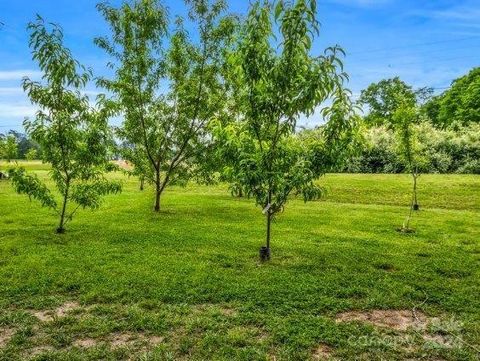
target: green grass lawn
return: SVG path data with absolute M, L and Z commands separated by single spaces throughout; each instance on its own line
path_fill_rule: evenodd
M 264 239 L 264 219 L 252 200 L 231 197 L 226 186 L 207 186 L 171 187 L 164 195 L 160 214 L 152 213 L 152 189 L 140 192 L 135 179 L 125 179 L 123 194 L 108 197 L 98 211 L 80 211 L 63 236 L 54 234 L 57 217 L 26 197 L 15 194 L 7 181 L 0 181 L 0 360 L 225 360 L 388 360 L 479 360 L 480 345 L 480 177 L 465 175 L 422 175 L 419 180 L 421 209 L 413 218 L 414 235 L 397 233 L 408 211 L 410 179 L 407 175 L 332 175 L 320 179 L 327 192 L 323 200 L 305 204 L 293 198 L 273 225 L 272 261 L 261 264 L 258 260 L 258 250 Z M 416 321 L 427 319 L 426 328 L 410 327 L 403 329 L 378 324 L 371 312 L 412 311 Z M 345 311 L 358 311 L 356 318 L 373 318 L 369 320 L 338 320 Z M 42 177 L 47 175 L 47 168 L 36 163 L 27 165 Z

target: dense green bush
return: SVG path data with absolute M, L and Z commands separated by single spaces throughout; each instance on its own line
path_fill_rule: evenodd
M 419 140 L 423 147 L 426 160 L 422 173 L 471 173 L 480 174 L 480 124 L 474 124 L 454 130 L 439 130 L 427 122 L 423 122 L 416 126 L 418 128 Z M 392 131 L 384 127 L 374 127 L 366 130 L 364 136 L 364 145 L 357 155 L 348 160 L 346 164 L 338 171 L 361 173 L 403 173 L 404 168 L 396 151 L 397 141 Z

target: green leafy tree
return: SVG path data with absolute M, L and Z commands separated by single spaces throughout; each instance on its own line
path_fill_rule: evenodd
M 124 153 L 126 157 L 148 181 L 155 185 L 155 211 L 160 211 L 160 196 L 169 183 L 185 183 L 198 168 L 197 161 L 208 145 L 207 125 L 221 107 L 225 92 L 219 73 L 222 62 L 222 52 L 230 38 L 234 22 L 228 17 L 222 16 L 226 7 L 225 1 L 188 0 L 189 20 L 198 39 L 194 41 L 184 27 L 184 20 L 177 17 L 172 35 L 167 37 L 169 23 L 166 10 L 157 0 L 136 0 L 115 8 L 106 3 L 99 4 L 98 8 L 110 26 L 112 37 L 96 38 L 96 43 L 114 59 L 112 66 L 115 71 L 114 79 L 102 79 L 100 84 L 113 93 L 119 110 L 124 115 L 124 123 L 117 134 L 132 147 Z
M 18 144 L 16 138 L 12 135 L 8 135 L 4 137 L 2 138 L 4 139 L 0 139 L 0 159 L 2 158 L 9 162 L 14 159 L 17 158 L 18 154 Z
M 380 82 L 371 84 L 364 90 L 362 90 L 359 100 L 359 104 L 368 106 L 368 113 L 365 117 L 366 124 L 374 126 L 390 124 L 395 111 L 402 105 L 406 103 L 409 107 L 425 103 L 432 96 L 433 90 L 428 87 L 420 88 L 415 90 L 398 77 L 381 80 Z
M 56 188 L 61 195 L 61 203 L 57 202 L 53 192 L 35 175 L 30 175 L 22 168 L 14 168 L 10 172 L 13 185 L 17 192 L 26 194 L 31 198 L 39 200 L 43 206 L 48 207 L 56 211 L 60 217 L 57 233 L 63 233 L 67 222 L 71 220 L 73 216 L 79 208 L 98 208 L 103 195 L 120 192 L 120 183 L 107 180 L 104 175 L 113 168 L 108 159 L 108 146 L 111 142 L 107 123 L 109 112 L 105 109 L 91 109 L 87 96 L 81 94 L 81 90 L 91 77 L 90 72 L 73 59 L 71 52 L 63 44 L 63 34 L 61 28 L 54 24 L 51 29 L 46 27 L 42 18 L 37 17 L 37 21 L 29 23 L 30 41 L 33 57 L 43 73 L 43 82 L 32 81 L 28 78 L 23 78 L 23 87 L 32 102 L 40 108 L 34 119 L 26 119 L 24 125 L 28 135 L 42 147 L 42 161 L 51 164 L 50 176 Z M 76 204 L 74 208 L 69 207 L 70 203 Z
M 34 148 L 38 150 L 39 150 L 38 144 L 36 144 L 33 140 L 29 139 L 27 135 L 20 132 L 14 130 L 10 130 L 7 134 L 7 136 L 10 136 L 15 138 L 17 145 L 17 153 L 16 157 L 19 159 L 25 159 L 26 154 L 29 149 Z
M 225 124 L 218 121 L 214 131 L 217 141 L 222 144 L 220 150 L 231 163 L 227 168 L 229 175 L 248 197 L 253 197 L 266 217 L 266 245 L 261 250 L 261 257 L 267 260 L 270 256 L 271 222 L 282 211 L 290 195 L 301 195 L 305 201 L 316 199 L 322 192 L 315 182 L 327 165 L 321 159 L 330 146 L 329 156 L 337 150 L 336 143 L 347 139 L 342 136 L 351 130 L 353 113 L 347 92 L 343 91 L 342 84 L 346 77 L 341 71 L 342 66 L 339 56 L 343 51 L 338 47 L 328 48 L 323 56 L 310 55 L 314 34 L 318 33 L 318 24 L 316 18 L 316 1 L 298 0 L 294 2 L 279 1 L 272 5 L 266 2 L 257 2 L 251 5 L 248 15 L 241 29 L 237 46 L 228 58 L 232 74 L 229 78 L 237 106 L 241 115 L 238 121 Z M 298 137 L 293 136 L 298 119 L 303 115 L 311 115 L 318 106 L 331 96 L 333 106 L 324 110 L 323 114 L 329 124 L 325 129 L 321 138 L 314 141 L 303 141 Z
M 38 158 L 38 153 L 36 149 L 34 148 L 32 148 L 28 150 L 25 156 L 28 161 L 32 161 Z
M 450 127 L 457 128 L 473 123 L 480 123 L 480 66 L 471 70 L 468 74 L 453 81 L 451 88 L 447 90 L 442 94 L 434 98 L 425 104 L 424 109 L 426 113 L 435 125 L 441 128 L 446 128 Z
M 397 136 L 398 150 L 400 158 L 404 164 L 405 168 L 412 176 L 412 197 L 409 214 L 403 225 L 402 230 L 407 232 L 411 231 L 410 226 L 410 222 L 413 211 L 419 210 L 417 191 L 417 181 L 424 162 L 426 161 L 423 155 L 422 146 L 419 141 L 419 137 L 417 130 L 416 123 L 418 123 L 419 112 L 417 107 L 411 106 L 407 103 L 399 103 L 400 105 L 393 115 L 392 119 L 393 127 Z

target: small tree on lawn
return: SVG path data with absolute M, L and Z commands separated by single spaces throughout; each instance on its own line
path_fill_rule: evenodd
M 148 181 L 155 185 L 155 211 L 160 211 L 160 197 L 167 185 L 173 182 L 182 183 L 192 176 L 197 158 L 208 144 L 207 124 L 221 106 L 224 93 L 223 85 L 219 76 L 222 52 L 230 38 L 233 27 L 232 19 L 220 16 L 226 9 L 225 1 L 191 0 L 185 1 L 189 8 L 189 21 L 195 28 L 195 42 L 184 28 L 183 19 L 177 17 L 173 34 L 167 39 L 168 26 L 167 11 L 155 0 L 138 0 L 124 3 L 120 8 L 114 8 L 106 3 L 99 4 L 98 8 L 107 21 L 112 32 L 111 38 L 97 38 L 96 43 L 113 57 L 114 79 L 102 79 L 99 83 L 113 93 L 125 120 L 118 135 L 134 148 L 132 152 L 126 151 L 126 157 Z
M 266 245 L 261 250 L 261 259 L 268 259 L 270 255 L 271 223 L 277 214 L 283 210 L 288 198 L 292 194 L 301 195 L 305 201 L 316 199 L 322 194 L 315 181 L 325 168 L 319 155 L 331 146 L 332 150 L 338 148 L 334 145 L 343 139 L 343 134 L 352 129 L 352 120 L 355 116 L 347 93 L 341 88 L 346 75 L 341 72 L 342 65 L 338 55 L 343 51 L 337 47 L 327 49 L 324 55 L 315 57 L 310 54 L 314 34 L 318 33 L 318 24 L 316 18 L 316 2 L 312 0 L 298 0 L 294 2 L 279 1 L 273 6 L 266 2 L 253 4 L 242 28 L 238 45 L 229 57 L 234 73 L 231 77 L 235 96 L 242 113 L 240 120 L 223 126 L 218 122 L 215 132 L 218 141 L 222 144 L 227 159 L 233 159 L 228 170 L 249 197 L 253 197 L 266 217 Z M 315 109 L 328 98 L 332 98 L 332 106 L 323 112 L 329 123 L 322 138 L 314 142 L 305 141 L 293 135 L 299 116 L 312 115 Z
M 105 172 L 112 169 L 107 154 L 110 142 L 107 119 L 109 113 L 105 110 L 95 110 L 90 107 L 88 98 L 79 92 L 90 78 L 90 72 L 73 59 L 71 53 L 63 44 L 63 35 L 60 27 L 53 25 L 51 30 L 46 27 L 42 18 L 37 17 L 37 21 L 28 25 L 30 32 L 30 44 L 33 56 L 43 73 L 43 82 L 35 82 L 26 77 L 23 81 L 23 87 L 32 102 L 40 108 L 34 120 L 26 119 L 24 125 L 29 136 L 42 147 L 42 161 L 51 164 L 50 176 L 61 196 L 61 202 L 57 203 L 53 193 L 36 175 L 27 174 L 24 168 L 15 168 L 10 171 L 13 185 L 17 192 L 26 194 L 31 198 L 39 200 L 42 205 L 53 209 L 59 213 L 59 224 L 56 233 L 63 233 L 67 222 L 71 220 L 78 208 L 96 208 L 100 206 L 101 196 L 120 191 L 120 184 L 107 180 L 104 176 Z M 72 210 L 69 206 L 70 201 L 76 205 Z
M 0 140 L 0 159 L 4 159 L 9 163 L 10 161 L 18 157 L 18 144 L 16 138 L 12 135 L 8 135 L 1 139 Z
M 408 232 L 411 231 L 410 226 L 410 222 L 413 211 L 419 210 L 417 194 L 417 180 L 420 175 L 420 170 L 425 162 L 425 158 L 422 154 L 421 144 L 419 143 L 416 125 L 419 117 L 417 107 L 402 103 L 394 113 L 392 118 L 393 128 L 397 137 L 398 151 L 406 170 L 411 174 L 413 182 L 412 191 L 412 196 L 409 214 L 402 227 L 402 231 Z

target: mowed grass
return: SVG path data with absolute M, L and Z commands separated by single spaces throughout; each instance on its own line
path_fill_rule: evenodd
M 15 194 L 7 181 L 0 182 L 0 360 L 7 360 L 138 360 L 302 360 L 330 358 L 340 360 L 478 360 L 480 343 L 480 177 L 465 175 L 424 175 L 419 179 L 421 212 L 415 213 L 412 223 L 416 234 L 397 233 L 408 211 L 410 179 L 407 175 L 329 175 L 319 180 L 327 192 L 323 200 L 304 204 L 300 199 L 292 199 L 273 225 L 272 260 L 263 264 L 258 261 L 258 250 L 264 241 L 264 218 L 252 200 L 231 197 L 226 186 L 206 186 L 170 187 L 162 199 L 161 214 L 152 213 L 152 189 L 139 192 L 137 180 L 117 175 L 125 181 L 122 195 L 108 196 L 100 210 L 80 211 L 63 236 L 54 234 L 57 218 L 24 196 Z M 411 328 L 402 331 L 365 322 L 337 322 L 337 314 L 353 310 L 411 310 L 442 322 L 424 332 Z M 31 163 L 29 168 L 45 178 L 48 169 Z

